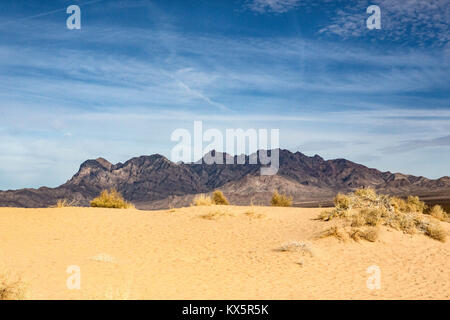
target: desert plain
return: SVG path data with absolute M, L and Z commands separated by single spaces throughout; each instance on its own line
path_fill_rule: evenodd
M 38 209 L 0 208 L 0 273 L 12 279 L 19 279 L 24 288 L 24 299 L 450 299 L 450 241 L 441 242 L 420 234 L 409 235 L 400 231 L 381 227 L 378 241 L 341 241 L 332 237 L 320 238 L 321 231 L 330 223 L 316 219 L 322 208 L 283 208 L 256 206 L 205 206 L 156 211 L 75 207 Z M 80 289 L 68 289 L 70 265 L 79 267 Z M 380 269 L 380 288 L 369 288 L 367 282 L 371 274 L 367 272 L 371 265 Z M 450 223 L 441 223 L 446 231 L 450 231 Z M 290 249 L 291 244 L 297 244 L 298 248 Z

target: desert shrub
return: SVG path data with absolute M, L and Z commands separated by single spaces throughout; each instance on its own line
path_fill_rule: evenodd
M 446 232 L 439 223 L 428 223 L 425 227 L 425 234 L 434 239 L 439 241 L 444 242 L 446 241 L 446 236 L 447 236 Z
M 375 242 L 379 237 L 379 229 L 375 227 L 369 227 L 362 232 L 361 237 L 362 238 L 366 240 L 371 242 Z
M 232 213 L 228 211 L 220 209 L 217 208 L 219 207 L 213 207 L 213 209 L 204 214 L 201 214 L 199 217 L 203 219 L 210 220 L 217 220 L 223 217 L 227 217 L 226 216 L 230 217 L 234 217 L 235 215 Z
M 212 197 L 212 201 L 217 205 L 229 205 L 229 203 L 227 199 L 223 193 L 223 192 L 219 190 L 215 190 L 217 191 L 214 191 Z
M 280 194 L 276 191 L 275 191 L 272 196 L 271 203 L 272 206 L 284 207 L 288 207 L 292 206 L 292 197 L 289 197 L 283 194 Z
M 355 214 L 351 216 L 351 226 L 354 227 L 361 227 L 365 225 L 366 224 L 366 220 L 364 216 L 360 214 Z
M 415 223 L 414 219 L 411 215 L 405 214 L 400 214 L 396 216 L 398 223 L 399 229 L 406 233 L 411 234 L 413 234 L 415 231 Z
M 345 232 L 346 231 L 341 228 L 337 226 L 332 226 L 325 230 L 324 230 L 320 236 L 321 238 L 334 237 L 340 240 L 346 240 L 347 237 Z
M 0 300 L 20 300 L 24 299 L 25 295 L 25 288 L 24 284 L 21 279 L 16 279 L 12 280 L 8 275 L 0 275 Z
M 339 193 L 338 193 L 334 199 L 335 208 L 339 210 L 339 209 L 343 210 L 347 210 L 351 208 L 351 200 L 349 196 Z
M 425 208 L 426 208 L 426 204 L 422 201 L 419 200 L 419 197 L 415 196 L 408 196 L 406 203 L 408 212 L 412 212 L 423 213 Z
M 448 219 L 448 215 L 446 213 L 440 205 L 434 205 L 430 210 L 428 213 L 435 218 L 442 221 L 446 221 Z
M 376 226 L 380 224 L 381 223 L 382 211 L 381 209 L 363 209 L 361 210 L 360 210 L 359 214 L 365 222 L 364 224 L 371 226 Z
M 64 199 L 58 199 L 56 205 L 53 207 L 59 208 L 63 208 L 76 206 L 78 203 L 78 201 L 74 200 L 68 201 L 70 200 Z
M 324 210 L 322 211 L 321 211 L 318 217 L 319 220 L 327 221 L 331 220 L 334 216 L 335 214 L 335 210 Z
M 193 200 L 192 205 L 197 206 L 210 206 L 214 204 L 214 203 L 211 197 L 203 194 L 202 194 L 195 196 Z
M 377 197 L 377 194 L 373 188 L 360 188 L 362 189 L 357 189 L 354 191 L 354 195 L 360 198 L 371 201 L 375 201 Z
M 110 208 L 125 209 L 134 208 L 133 204 L 130 203 L 124 200 L 124 199 L 120 193 L 114 189 L 109 190 L 111 191 L 105 190 L 103 190 L 99 196 L 91 201 L 90 205 L 92 206 L 90 207 Z
M 245 215 L 250 218 L 259 219 L 266 217 L 267 216 L 263 213 L 256 213 L 254 205 L 251 205 L 249 209 L 245 211 L 244 212 Z
M 353 229 L 347 234 L 356 241 L 366 236 L 371 239 L 373 235 L 366 235 L 365 231 L 358 229 L 365 226 L 374 227 L 380 225 L 384 225 L 409 234 L 414 234 L 417 230 L 437 240 L 443 237 L 442 228 L 435 224 L 430 226 L 424 219 L 423 213 L 428 207 L 416 196 L 408 196 L 406 200 L 398 197 L 391 197 L 387 195 L 378 194 L 372 189 L 369 188 L 365 189 L 358 189 L 353 192 L 346 194 L 337 194 L 334 200 L 335 207 L 329 210 L 323 211 L 319 214 L 318 219 L 328 221 L 337 218 L 339 219 L 338 223 L 346 229 L 350 225 Z M 439 206 L 435 206 L 427 212 L 434 217 L 443 221 L 449 221 L 449 215 Z M 325 230 L 325 234 L 332 235 L 337 232 L 336 227 L 332 227 L 332 229 Z M 338 234 L 333 236 L 341 238 Z M 356 209 L 361 209 L 356 212 Z
M 394 211 L 399 212 L 407 212 L 408 208 L 407 206 L 407 202 L 403 199 L 398 197 L 392 197 L 390 201 L 391 206 L 393 207 Z
M 315 251 L 311 243 L 305 242 L 294 241 L 290 241 L 290 242 L 283 243 L 280 247 L 275 250 L 275 251 L 284 252 L 299 252 L 303 255 L 307 254 L 311 256 L 312 258 L 315 254 Z

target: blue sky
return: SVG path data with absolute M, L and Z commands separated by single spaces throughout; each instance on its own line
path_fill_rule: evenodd
M 101 156 L 114 163 L 125 161 L 134 156 L 157 153 L 169 156 L 175 143 L 170 141 L 171 133 L 178 128 L 193 129 L 193 120 L 202 120 L 205 128 L 280 128 L 280 147 L 310 155 L 318 154 L 326 159 L 345 158 L 374 168 L 435 178 L 450 174 L 450 86 L 449 75 L 450 53 L 449 36 L 450 6 L 443 0 L 318 1 L 306 0 L 180 1 L 114 0 L 92 1 L 61 0 L 41 1 L 2 0 L 0 8 L 0 189 L 46 186 L 53 187 L 63 183 L 73 175 L 84 160 Z M 81 7 L 81 30 L 68 30 L 66 8 L 74 3 Z M 381 30 L 368 30 L 366 9 L 371 3 L 381 7 Z

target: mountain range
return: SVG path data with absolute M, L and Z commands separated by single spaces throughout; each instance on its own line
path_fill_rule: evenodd
M 260 175 L 261 164 L 249 164 L 247 155 L 245 164 L 207 164 L 202 161 L 195 163 L 175 163 L 158 154 L 136 157 L 122 163 L 113 164 L 102 158 L 88 160 L 81 164 L 79 171 L 69 180 L 61 186 L 54 188 L 27 189 L 0 191 L 0 206 L 21 207 L 48 207 L 54 205 L 58 199 L 66 199 L 82 206 L 88 206 L 91 200 L 100 194 L 101 190 L 115 188 L 139 209 L 158 209 L 189 205 L 196 194 L 207 193 L 220 188 L 232 204 L 247 205 L 251 203 L 264 205 L 270 203 L 271 194 L 276 190 L 293 196 L 294 205 L 301 206 L 329 205 L 336 193 L 349 191 L 363 187 L 371 187 L 382 193 L 404 196 L 410 194 L 417 195 L 424 199 L 450 199 L 450 177 L 446 176 L 436 180 L 399 173 L 383 172 L 343 159 L 325 160 L 317 155 L 310 157 L 301 153 L 280 149 L 279 154 L 279 169 L 277 175 L 267 176 Z M 224 159 L 229 155 L 219 153 Z M 212 150 L 207 156 L 216 155 Z

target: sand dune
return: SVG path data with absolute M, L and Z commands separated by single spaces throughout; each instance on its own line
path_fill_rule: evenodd
M 218 207 L 195 207 L 161 211 L 147 211 L 89 208 L 33 209 L 0 208 L 0 271 L 20 276 L 27 287 L 27 298 L 32 299 L 397 299 L 450 299 L 450 241 L 442 243 L 419 234 L 413 236 L 384 228 L 377 242 L 340 242 L 335 238 L 316 239 L 316 235 L 327 226 L 326 222 L 314 220 L 321 209 L 254 207 Z M 65 284 L 69 275 L 66 271 L 70 265 L 79 266 L 81 271 L 81 290 L 69 290 Z M 365 282 L 369 276 L 366 271 L 370 265 L 380 266 L 381 274 L 381 289 L 369 290 Z M 307 244 L 308 250 L 279 251 L 280 246 L 291 241 Z M 449 232 L 450 224 L 442 223 Z

